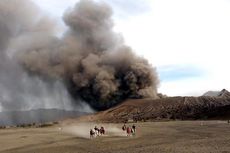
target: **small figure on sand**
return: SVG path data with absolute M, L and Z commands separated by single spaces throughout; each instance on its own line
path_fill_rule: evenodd
M 134 136 L 136 133 L 136 127 L 134 123 L 132 126 L 131 132 Z
M 134 123 L 132 126 L 132 127 L 134 134 L 136 131 L 136 127 Z
M 90 138 L 94 138 L 95 136 L 95 131 L 92 129 L 90 129 Z
M 100 135 L 104 135 L 105 134 L 105 130 L 103 126 L 100 128 Z
M 98 136 L 99 136 L 99 131 L 100 133 L 99 127 L 98 129 L 96 125 L 94 129 L 95 131 L 95 135 Z
M 129 127 L 126 128 L 127 136 L 131 136 L 131 130 L 133 130 Z
M 125 131 L 126 130 L 126 126 L 125 123 L 122 127 L 122 130 Z

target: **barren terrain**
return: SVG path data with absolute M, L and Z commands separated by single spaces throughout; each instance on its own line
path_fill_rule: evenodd
M 136 136 L 128 137 L 126 135 L 121 129 L 122 124 L 103 124 L 105 128 L 107 132 L 106 135 L 93 139 L 89 139 L 88 130 L 95 125 L 99 126 L 103 125 L 99 123 L 92 123 L 62 122 L 64 123 L 52 127 L 38 128 L 22 128 L 0 129 L 0 152 L 9 153 L 113 153 L 148 153 L 152 152 L 156 153 L 169 152 L 182 153 L 186 152 L 203 153 L 218 153 L 220 152 L 225 153 L 230 152 L 230 125 L 225 121 L 171 121 L 169 122 L 150 122 L 136 123 L 137 127 L 137 131 Z M 126 125 L 132 125 L 131 123 Z
M 112 122 L 118 123 L 127 122 L 128 120 L 141 121 L 145 121 L 168 120 L 203 120 L 212 119 L 210 120 L 229 119 L 230 117 L 230 98 L 212 97 L 200 96 L 202 97 L 170 97 L 158 99 L 133 99 L 127 100 L 120 104 L 105 111 L 99 112 L 95 114 L 80 117 L 80 120 L 87 121 Z

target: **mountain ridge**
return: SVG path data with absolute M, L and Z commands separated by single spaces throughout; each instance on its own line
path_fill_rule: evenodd
M 158 99 L 133 99 L 127 100 L 121 104 L 115 107 L 109 109 L 105 111 L 99 112 L 93 115 L 89 115 L 80 117 L 78 121 L 90 121 L 113 122 L 126 122 L 130 120 L 137 121 L 145 121 L 150 120 L 148 121 L 161 120 L 185 120 L 214 119 L 214 118 L 218 119 L 229 118 L 230 116 L 230 98 L 212 97 L 208 96 L 192 97 L 181 97 L 170 97 Z
M 228 90 L 224 89 L 220 90 L 222 91 L 209 91 L 203 94 L 202 96 L 215 97 L 226 98 L 230 98 L 230 92 Z

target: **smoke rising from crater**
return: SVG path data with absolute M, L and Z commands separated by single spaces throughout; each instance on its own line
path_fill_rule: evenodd
M 156 98 L 158 80 L 156 70 L 144 58 L 136 56 L 132 51 L 132 49 L 124 44 L 121 35 L 113 32 L 112 10 L 108 5 L 102 2 L 96 2 L 89 0 L 82 0 L 76 4 L 74 8 L 67 10 L 63 17 L 63 19 L 68 29 L 60 39 L 55 36 L 55 24 L 47 18 L 43 17 L 38 14 L 35 19 L 27 16 L 31 13 L 20 14 L 20 17 L 16 17 L 17 21 L 12 20 L 16 24 L 8 23 L 12 26 L 17 25 L 21 20 L 26 23 L 19 26 L 12 27 L 14 33 L 8 36 L 13 37 L 8 44 L 9 55 L 13 54 L 12 59 L 20 64 L 30 77 L 38 77 L 47 82 L 59 81 L 64 84 L 66 89 L 77 102 L 81 100 L 85 101 L 97 110 L 102 110 L 110 107 L 128 98 L 136 98 L 149 97 Z M 28 1 L 19 1 L 25 3 L 31 3 Z M 6 42 L 0 42 L 4 46 Z M 17 0 L 11 0 L 13 1 L 19 3 Z M 29 21 L 23 21 L 25 19 Z

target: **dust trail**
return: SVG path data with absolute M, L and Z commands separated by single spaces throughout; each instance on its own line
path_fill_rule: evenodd
M 99 129 L 102 125 L 105 129 L 105 135 L 98 137 L 109 137 L 114 136 L 123 137 L 127 137 L 126 132 L 122 131 L 122 129 L 116 125 L 112 124 L 107 124 L 89 123 L 79 123 L 75 125 L 62 125 L 59 129 L 60 133 L 61 132 L 67 133 L 73 135 L 77 137 L 89 139 L 90 138 L 89 131 L 90 133 L 90 129 L 93 129 L 96 125 Z

